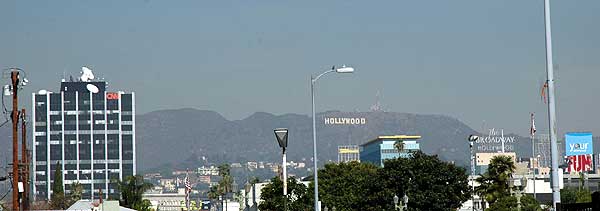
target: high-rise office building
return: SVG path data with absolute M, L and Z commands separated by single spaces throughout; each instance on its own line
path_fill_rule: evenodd
M 33 161 L 32 171 L 33 175 L 33 188 L 34 197 L 38 199 L 50 198 L 55 171 L 59 165 L 62 170 L 63 184 L 66 193 L 70 192 L 71 184 L 78 182 L 83 186 L 83 198 L 99 198 L 100 191 L 105 199 L 109 196 L 118 199 L 118 193 L 116 181 L 132 175 L 136 174 L 135 143 L 135 93 L 115 92 L 106 91 L 106 82 L 95 80 L 90 70 L 84 67 L 84 73 L 81 78 L 62 82 L 60 91 L 54 92 L 43 90 L 32 94 L 33 141 L 34 141 L 32 153 Z

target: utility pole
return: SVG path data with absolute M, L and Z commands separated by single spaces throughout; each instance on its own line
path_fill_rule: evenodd
M 19 189 L 18 191 L 19 173 L 19 161 L 18 156 L 19 152 L 18 147 L 18 120 L 19 122 L 18 115 L 19 111 L 18 110 L 18 93 L 19 75 L 19 71 L 13 69 L 11 72 L 13 105 L 12 111 L 13 135 L 12 133 L 13 143 L 13 156 L 12 165 L 13 169 L 12 187 L 13 191 L 12 196 L 12 205 L 13 211 L 19 211 L 19 202 L 18 198 Z
M 22 206 L 23 210 L 29 210 L 29 172 L 29 158 L 27 150 L 26 127 L 26 110 L 22 108 L 21 114 L 21 118 L 22 140 L 22 151 L 21 156 L 23 168 L 22 171 L 22 178 L 24 189 L 24 191 L 22 195 Z

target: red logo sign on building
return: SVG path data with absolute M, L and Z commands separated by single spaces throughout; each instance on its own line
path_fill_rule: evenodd
M 106 95 L 107 100 L 118 100 L 119 98 L 119 94 L 117 93 L 112 92 L 108 92 Z

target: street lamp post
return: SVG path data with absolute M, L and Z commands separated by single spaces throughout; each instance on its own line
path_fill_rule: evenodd
M 320 211 L 318 196 L 318 173 L 317 168 L 318 170 L 316 135 L 316 122 L 315 103 L 315 99 L 314 88 L 315 84 L 319 78 L 326 74 L 334 72 L 339 73 L 353 73 L 355 68 L 343 66 L 338 68 L 337 69 L 334 65 L 331 70 L 328 70 L 320 74 L 315 77 L 311 76 L 311 87 L 312 109 L 312 118 L 313 140 L 313 158 L 314 164 L 313 168 L 314 174 L 314 201 L 315 211 Z
M 472 202 L 472 210 L 474 211 L 475 209 L 475 202 L 474 198 L 475 190 L 474 181 L 475 169 L 475 165 L 474 146 L 475 142 L 479 139 L 479 136 L 475 135 L 470 135 L 468 139 L 470 146 L 470 151 L 471 171 L 471 178 L 472 194 L 472 198 L 471 196 Z
M 286 149 L 288 142 L 288 129 L 286 128 L 278 128 L 274 130 L 274 131 L 277 141 L 279 145 L 282 149 L 282 154 L 283 182 L 283 186 L 284 204 L 286 211 L 287 209 L 287 170 L 286 153 Z
M 516 178 L 510 178 L 509 181 L 509 187 L 511 194 L 514 194 L 517 200 L 517 210 L 520 211 L 522 207 L 521 204 L 521 198 L 523 194 L 523 190 L 526 186 L 527 185 L 526 180 L 525 178 L 518 179 Z
M 399 197 L 396 195 L 395 194 L 393 198 L 394 204 L 394 210 L 399 210 L 400 205 L 399 207 L 398 205 L 399 201 Z
M 403 197 L 403 205 L 404 203 L 403 208 L 403 210 L 406 210 L 404 211 L 408 210 L 408 197 L 405 192 L 405 195 Z
M 558 154 L 556 121 L 555 102 L 554 77 L 553 54 L 551 33 L 550 0 L 544 0 L 544 14 L 545 36 L 546 64 L 547 80 L 548 112 L 549 135 L 551 148 L 551 171 L 552 173 L 551 182 L 553 201 L 553 207 L 555 211 L 557 209 L 556 204 L 560 202 L 560 196 L 558 164 Z

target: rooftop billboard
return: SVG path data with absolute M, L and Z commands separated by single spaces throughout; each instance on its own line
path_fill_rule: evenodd
M 567 133 L 565 136 L 565 152 L 566 156 L 584 155 L 593 154 L 593 152 L 592 133 Z

